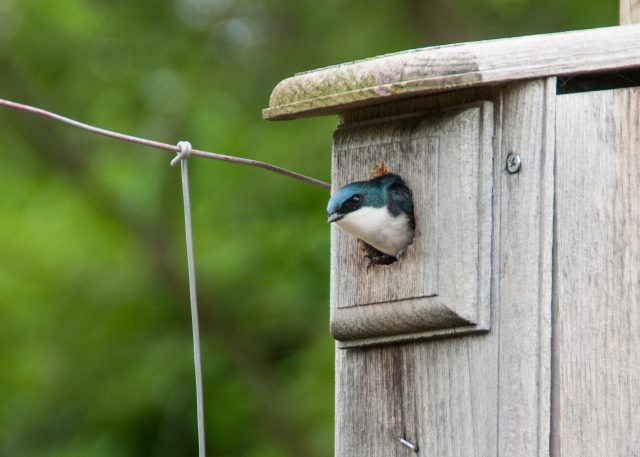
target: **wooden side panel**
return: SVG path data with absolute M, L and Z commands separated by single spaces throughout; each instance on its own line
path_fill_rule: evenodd
M 559 96 L 557 104 L 557 244 L 554 310 L 554 364 L 553 455 L 565 457 L 624 457 L 640 456 L 640 88 L 590 92 Z
M 488 330 L 489 326 L 489 298 L 491 271 L 491 213 L 493 185 L 492 175 L 494 120 L 492 103 L 485 101 L 440 111 L 437 115 L 420 113 L 411 116 L 403 115 L 361 124 L 342 126 L 335 132 L 332 181 L 335 187 L 367 178 L 376 163 L 383 162 L 395 173 L 401 175 L 413 193 L 416 219 L 416 237 L 400 260 L 392 265 L 369 267 L 359 242 L 353 237 L 332 226 L 331 285 L 331 333 L 346 346 L 352 346 Z
M 427 342 L 369 348 L 336 350 L 336 457 L 388 457 L 413 455 L 410 449 L 399 441 L 403 438 L 419 447 L 419 455 L 447 457 L 472 456 L 496 456 L 497 361 L 495 355 L 495 346 L 487 335 L 474 335 L 453 339 L 432 340 Z
M 551 274 L 554 118 L 555 79 L 517 84 L 504 88 L 495 97 L 494 177 L 491 298 L 492 328 L 488 333 L 366 348 L 336 349 L 336 457 L 387 457 L 416 455 L 399 441 L 403 438 L 419 447 L 418 455 L 443 457 L 498 456 L 538 457 L 548 454 L 549 423 Z M 519 152 L 524 165 L 518 175 L 509 175 L 503 167 L 509 151 Z
M 520 155 L 522 162 L 521 171 L 514 176 L 501 169 L 500 203 L 499 264 L 496 300 L 499 304 L 498 355 L 500 370 L 498 380 L 500 392 L 498 416 L 499 420 L 498 446 L 502 456 L 545 456 L 549 451 L 551 308 L 552 274 L 554 133 L 556 78 L 515 85 L 504 91 L 501 140 L 502 164 L 510 151 Z

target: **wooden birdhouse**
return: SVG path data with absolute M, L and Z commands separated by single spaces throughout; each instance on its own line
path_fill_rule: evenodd
M 640 456 L 640 24 L 418 49 L 303 73 L 282 81 L 274 90 L 264 116 L 271 120 L 337 114 L 339 122 L 333 138 L 333 189 L 368 176 L 379 161 L 403 178 L 415 196 L 416 238 L 397 263 L 368 268 L 356 239 L 333 228 L 331 256 L 331 331 L 336 340 L 336 457 L 421 455 L 430 457 L 505 456 L 529 457 L 551 456 Z

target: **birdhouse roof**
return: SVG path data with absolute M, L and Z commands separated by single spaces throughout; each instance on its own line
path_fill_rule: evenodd
M 378 104 L 398 99 L 484 85 L 496 85 L 518 80 L 555 76 L 573 75 L 633 68 L 640 68 L 640 25 L 621 26 L 448 45 L 409 50 L 297 74 L 279 83 L 272 92 L 268 108 L 263 110 L 263 118 L 272 120 L 287 119 L 338 113 L 352 108 Z

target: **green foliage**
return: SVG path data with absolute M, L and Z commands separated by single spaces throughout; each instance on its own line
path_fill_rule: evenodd
M 195 408 L 179 172 L 169 167 L 170 154 L 94 136 L 24 114 L 0 111 L 0 400 L 0 455 L 28 457 L 171 456 L 196 455 Z M 275 83 L 295 72 L 429 44 L 615 24 L 615 5 L 593 0 L 509 0 L 438 2 L 363 0 L 289 1 L 179 0 L 138 2 L 86 0 L 2 0 L 0 10 L 0 97 L 44 107 L 99 126 L 168 142 L 189 139 L 195 147 L 272 162 L 321 179 L 329 180 L 330 140 L 336 119 L 328 118 L 269 124 L 259 116 Z M 324 210 L 328 196 L 325 191 L 260 170 L 194 158 L 191 162 L 196 259 L 198 265 L 209 456 L 316 457 L 332 455 L 333 344 L 328 331 L 328 230 Z

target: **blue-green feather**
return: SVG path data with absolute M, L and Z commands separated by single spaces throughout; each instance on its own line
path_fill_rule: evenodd
M 393 174 L 388 174 L 374 178 L 368 181 L 359 181 L 351 183 L 341 188 L 333 194 L 330 200 L 326 211 L 330 214 L 338 211 L 346 213 L 357 209 L 364 206 L 379 207 L 387 206 L 390 212 L 395 216 L 399 215 L 402 212 L 409 215 L 413 221 L 413 203 L 411 191 L 406 186 L 404 182 L 400 176 Z M 361 200 L 356 207 L 349 200 L 355 195 L 361 195 Z

